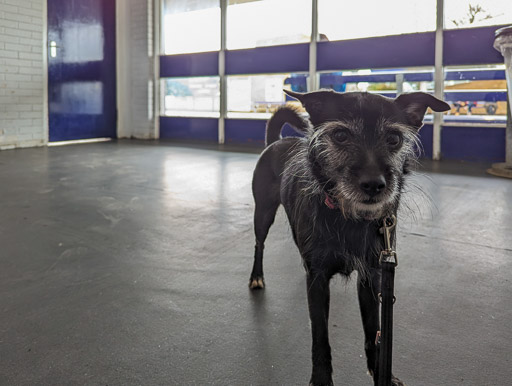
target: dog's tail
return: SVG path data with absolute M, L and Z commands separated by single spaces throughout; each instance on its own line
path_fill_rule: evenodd
M 289 106 L 282 106 L 274 113 L 267 123 L 266 128 L 265 147 L 277 141 L 281 138 L 281 131 L 284 124 L 288 123 L 300 134 L 306 134 L 310 125 L 309 120 L 301 116 L 299 109 Z

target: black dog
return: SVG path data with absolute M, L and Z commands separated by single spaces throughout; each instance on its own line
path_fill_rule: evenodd
M 266 147 L 256 166 L 252 185 L 255 202 L 254 226 L 256 238 L 255 257 L 249 285 L 251 289 L 264 288 L 262 263 L 264 243 L 279 205 L 283 204 L 292 229 L 293 237 L 302 257 L 307 274 L 307 293 L 312 332 L 312 368 L 311 385 L 332 385 L 331 349 L 328 340 L 329 282 L 334 274 L 350 275 L 354 270 L 358 271 L 358 294 L 365 336 L 365 348 L 368 370 L 376 379 L 377 359 L 375 339 L 379 326 L 379 308 L 377 294 L 380 290 L 379 252 L 383 249 L 383 240 L 378 231 L 383 217 L 396 214 L 408 167 L 415 158 L 418 146 L 418 133 L 428 106 L 435 111 L 445 111 L 450 109 L 449 105 L 425 93 L 418 92 L 402 95 L 394 99 L 366 93 L 338 93 L 330 91 L 319 91 L 305 94 L 286 92 L 302 103 L 309 114 L 310 120 L 301 117 L 298 112 L 287 107 L 279 109 L 267 124 Z M 280 138 L 281 127 L 287 122 L 304 134 L 303 138 Z M 397 378 L 393 378 L 393 385 L 404 385 Z

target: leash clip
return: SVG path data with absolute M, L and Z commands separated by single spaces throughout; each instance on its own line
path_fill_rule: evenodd
M 392 248 L 391 236 L 391 232 L 396 226 L 396 216 L 392 215 L 391 217 L 386 217 L 383 221 L 383 226 L 379 230 L 380 233 L 383 234 L 384 239 L 385 249 L 380 252 L 379 260 L 379 264 L 385 263 L 389 263 L 395 266 L 399 265 L 398 264 L 398 260 L 396 252 Z

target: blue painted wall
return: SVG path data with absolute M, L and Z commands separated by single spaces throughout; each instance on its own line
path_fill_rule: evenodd
M 309 71 L 309 44 L 294 44 L 288 45 L 265 47 L 260 47 L 252 49 L 226 51 L 226 74 L 230 75 L 235 74 L 278 73 Z
M 420 129 L 419 134 L 422 146 L 422 156 L 428 158 L 432 158 L 433 150 L 433 126 L 430 124 L 426 124 Z
M 487 127 L 449 127 L 444 126 L 441 133 L 442 153 L 442 159 L 454 159 L 474 161 L 501 162 L 505 160 L 505 128 Z
M 442 157 L 446 159 L 456 159 L 474 161 L 498 162 L 505 160 L 505 128 L 473 127 L 456 127 L 444 126 L 442 132 Z M 218 120 L 210 118 L 161 117 L 160 122 L 161 138 L 174 139 L 217 142 L 218 134 Z M 249 145 L 264 148 L 266 120 L 249 119 L 225 119 L 225 140 L 226 144 Z M 422 157 L 432 158 L 433 126 L 430 124 L 426 124 L 421 129 L 419 133 L 423 148 Z M 282 132 L 283 136 L 301 136 L 291 126 L 285 125 Z
M 160 56 L 160 77 L 179 77 L 202 76 L 218 76 L 219 72 L 218 68 L 219 52 L 206 52 L 204 53 L 186 54 L 176 55 Z
M 417 66 L 433 66 L 435 55 L 435 32 L 426 32 L 428 33 L 409 34 L 390 36 L 327 42 L 319 42 L 317 48 L 318 52 L 317 67 L 319 71 L 326 70 L 336 70 L 366 68 L 397 68 Z
M 263 147 L 264 145 L 266 120 L 235 119 L 225 119 L 225 142 L 229 144 L 252 144 Z
M 171 117 L 160 117 L 160 138 L 167 139 L 195 140 L 217 142 L 218 140 L 218 119 L 212 118 L 193 118 Z
M 251 144 L 255 146 L 259 146 L 264 147 L 266 120 L 236 119 L 225 119 L 225 142 L 229 144 Z M 282 132 L 282 136 L 300 136 L 290 125 L 286 124 L 283 128 Z

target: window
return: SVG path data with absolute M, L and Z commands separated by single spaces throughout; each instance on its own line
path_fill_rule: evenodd
M 436 30 L 436 0 L 395 0 L 391 1 L 373 0 L 361 0 L 357 1 L 343 0 L 319 0 L 319 30 L 320 40 L 338 40 L 421 32 Z
M 466 28 L 507 24 L 512 22 L 512 6 L 510 1 L 504 0 L 444 0 L 445 14 L 445 29 Z
M 390 97 L 394 97 L 400 92 L 411 92 L 415 91 L 434 92 L 433 72 L 433 68 L 427 68 L 393 69 L 363 69 L 351 71 L 344 71 L 324 73 L 320 74 L 320 87 L 331 89 L 341 92 L 360 91 L 375 93 Z
M 164 5 L 164 17 L 163 28 L 164 52 L 166 55 L 188 53 L 212 51 L 220 50 L 220 34 L 221 24 L 219 0 L 165 0 Z
M 309 42 L 311 34 L 312 5 L 311 0 L 229 0 L 227 11 L 227 49 L 238 49 L 305 42 Z
M 505 71 L 505 65 L 497 65 L 499 66 L 448 68 L 446 69 L 445 78 L 445 100 L 450 104 L 451 109 L 445 117 L 445 122 L 472 123 L 476 123 L 484 121 L 488 123 L 506 123 L 507 101 Z
M 66 47 L 58 52 L 62 54 L 62 62 L 69 63 L 87 62 L 96 61 L 100 61 L 104 59 L 104 30 L 101 24 L 80 23 L 76 21 L 64 21 L 62 28 L 62 47 Z M 51 57 L 56 57 L 58 48 L 54 41 L 55 56 Z
M 266 74 L 264 75 L 230 76 L 227 79 L 227 96 L 228 118 L 256 118 L 267 119 L 279 106 L 290 103 L 300 107 L 300 103 L 284 94 L 283 88 L 299 92 L 307 92 L 307 74 Z
M 430 67 L 423 68 L 391 69 L 365 69 L 324 73 L 320 74 L 320 88 L 331 89 L 340 92 L 348 92 L 359 91 L 379 94 L 388 97 L 395 98 L 399 93 L 420 91 L 434 94 L 434 69 Z M 432 121 L 432 114 L 429 110 L 425 118 L 425 122 Z
M 162 80 L 163 84 L 164 98 L 164 114 L 168 116 L 214 117 L 219 117 L 220 103 L 220 92 L 219 77 L 194 77 L 190 78 L 165 78 Z

